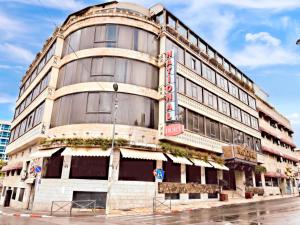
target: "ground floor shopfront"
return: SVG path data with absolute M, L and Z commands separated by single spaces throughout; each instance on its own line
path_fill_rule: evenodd
M 119 148 L 113 151 L 113 165 L 114 171 L 112 179 L 111 196 L 109 203 L 111 209 L 124 209 L 140 207 L 153 207 L 153 197 L 158 197 L 162 199 L 172 199 L 172 204 L 191 203 L 198 201 L 206 201 L 219 200 L 220 184 L 222 185 L 224 193 L 231 191 L 228 198 L 237 197 L 244 198 L 247 191 L 256 189 L 256 194 L 261 194 L 263 188 L 265 195 L 280 194 L 280 182 L 287 184 L 292 181 L 285 179 L 278 181 L 277 186 L 275 181 L 270 183 L 268 174 L 255 174 L 255 166 L 236 162 L 225 161 L 225 166 L 211 160 L 206 161 L 192 158 L 186 158 L 147 149 Z M 109 165 L 111 151 L 94 148 L 67 148 L 42 149 L 35 152 L 24 163 L 16 162 L 8 165 L 1 195 L 1 204 L 18 208 L 23 208 L 37 210 L 50 210 L 53 201 L 67 201 L 96 200 L 97 208 L 105 208 L 108 188 L 108 178 L 110 171 Z M 156 183 L 152 172 L 157 168 L 162 168 L 166 173 L 162 183 Z M 33 169 L 40 166 L 42 170 L 38 172 Z M 221 184 L 221 180 L 226 182 Z
M 1 204 L 19 208 L 27 208 L 35 210 L 50 210 L 53 201 L 97 200 L 97 208 L 106 208 L 106 200 L 108 188 L 108 183 L 110 155 L 110 150 L 102 151 L 104 150 L 93 148 L 52 148 L 38 151 L 30 155 L 30 161 L 23 162 L 22 167 L 18 169 L 22 171 L 18 175 L 9 168 L 7 168 L 6 175 L 4 182 L 4 190 L 1 194 Z M 173 204 L 193 201 L 218 200 L 218 181 L 222 175 L 222 170 L 227 169 L 225 166 L 216 162 L 176 156 L 169 154 L 142 149 L 123 149 L 114 149 L 113 160 L 113 165 L 114 171 L 112 179 L 111 193 L 111 197 L 109 202 L 111 209 L 122 209 L 140 207 L 152 207 L 154 197 L 159 197 L 163 199 L 172 199 Z M 157 168 L 162 168 L 165 172 L 165 176 L 162 184 L 155 182 L 155 178 L 152 172 Z M 38 172 L 33 169 L 40 166 L 42 170 Z M 26 170 L 26 177 L 22 174 Z

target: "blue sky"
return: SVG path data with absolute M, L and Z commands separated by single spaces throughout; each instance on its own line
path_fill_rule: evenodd
M 161 2 L 187 25 L 241 69 L 270 95 L 270 103 L 291 120 L 295 133 L 295 142 L 300 146 L 300 47 L 295 45 L 296 40 L 300 37 L 300 0 L 292 0 L 279 1 L 271 0 L 189 0 L 185 1 L 179 0 L 166 0 Z M 67 15 L 88 5 L 98 4 L 104 2 L 93 0 L 88 1 L 70 0 L 0 0 L 0 119 L 10 120 L 12 117 L 16 98 L 21 78 L 35 55 L 41 48 L 48 36 L 52 34 L 55 24 L 62 24 Z M 148 7 L 158 2 L 151 0 L 132 1 Z

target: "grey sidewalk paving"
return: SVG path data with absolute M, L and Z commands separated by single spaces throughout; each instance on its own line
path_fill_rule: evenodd
M 176 212 L 193 210 L 198 209 L 218 207 L 232 205 L 252 203 L 271 200 L 286 198 L 296 197 L 299 195 L 285 195 L 283 196 L 279 195 L 274 196 L 269 196 L 265 197 L 261 196 L 256 196 L 255 198 L 251 199 L 235 198 L 237 199 L 228 199 L 230 200 L 225 202 L 217 201 L 211 201 L 199 202 L 183 204 L 172 205 L 172 212 Z M 34 211 L 0 206 L 0 214 L 12 216 L 35 217 L 45 217 L 50 216 L 50 211 Z M 128 216 L 139 215 L 148 215 L 153 213 L 153 208 L 134 208 L 129 210 L 111 210 L 111 211 L 108 217 Z M 73 217 L 82 216 L 95 216 L 90 210 L 75 210 L 71 212 Z M 53 214 L 53 216 L 58 217 L 69 217 L 69 213 L 67 212 Z M 104 210 L 96 210 L 96 216 L 104 216 Z M 168 213 L 171 211 L 162 209 L 160 210 L 158 209 L 156 213 L 160 214 L 161 213 Z

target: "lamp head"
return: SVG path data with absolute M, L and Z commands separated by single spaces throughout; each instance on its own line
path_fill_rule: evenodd
M 117 92 L 118 90 L 118 84 L 116 83 L 114 83 L 113 86 L 114 91 Z

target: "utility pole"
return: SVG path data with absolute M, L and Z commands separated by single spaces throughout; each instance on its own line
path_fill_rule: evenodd
M 114 94 L 114 99 L 113 118 L 113 125 L 112 142 L 110 156 L 109 165 L 108 184 L 107 195 L 106 199 L 106 203 L 105 214 L 108 215 L 110 211 L 110 207 L 111 189 L 114 180 L 115 169 L 113 164 L 114 158 L 114 149 L 115 135 L 115 131 L 116 117 L 118 106 L 118 100 L 117 98 L 118 84 L 116 83 L 113 84 Z

